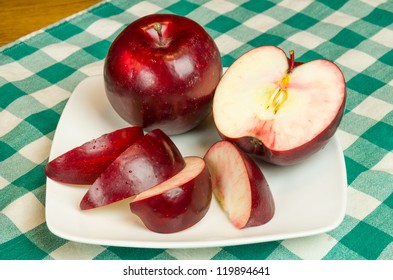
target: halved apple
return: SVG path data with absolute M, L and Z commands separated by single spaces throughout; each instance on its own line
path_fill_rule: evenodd
M 185 166 L 185 162 L 179 150 L 168 136 L 158 128 L 148 133 L 137 141 L 112 162 L 108 167 L 97 179 L 89 189 L 83 198 L 80 204 L 80 209 L 85 210 L 102 206 L 127 198 L 131 197 L 167 180 L 182 170 Z
M 288 165 L 298 163 L 324 147 L 335 132 L 343 116 L 346 96 L 346 87 L 343 72 L 331 61 L 319 59 L 304 63 L 295 62 L 294 51 L 290 52 L 289 59 L 281 49 L 273 46 L 262 46 L 254 49 L 244 54 L 230 66 L 218 84 L 213 101 L 213 114 L 216 127 L 223 139 L 234 142 L 245 152 L 261 157 L 265 161 L 279 165 Z
M 213 192 L 216 198 L 234 226 L 240 229 L 248 227 L 263 225 L 271 220 L 274 215 L 275 209 L 275 203 L 268 183 L 260 168 L 250 157 L 228 141 L 219 141 L 212 145 L 205 155 L 204 159 L 208 167 L 211 177 Z
M 187 229 L 200 221 L 205 215 L 209 209 L 212 196 L 212 190 L 209 172 L 203 159 L 195 156 L 185 157 L 186 164 L 184 169 L 171 178 L 158 185 L 139 194 L 130 204 L 131 211 L 138 216 L 149 230 L 159 233 L 172 233 Z
M 99 176 L 120 154 L 144 135 L 142 128 L 138 126 L 127 127 L 110 132 L 70 150 L 52 160 L 45 166 L 44 171 L 47 177 L 59 182 L 70 184 L 92 184 Z

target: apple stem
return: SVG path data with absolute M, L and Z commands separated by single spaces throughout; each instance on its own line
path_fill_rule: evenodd
M 161 46 L 165 45 L 163 43 L 162 31 L 162 27 L 161 23 L 158 23 L 158 22 L 154 24 L 153 27 L 156 32 L 157 32 L 159 39 L 159 45 Z
M 293 70 L 295 65 L 295 61 L 294 50 L 290 50 L 289 52 L 290 56 L 289 63 L 290 65 L 289 66 L 288 73 L 291 73 Z

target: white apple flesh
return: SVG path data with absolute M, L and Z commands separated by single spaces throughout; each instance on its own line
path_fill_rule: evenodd
M 208 167 L 211 177 L 213 192 L 220 205 L 227 214 L 231 223 L 237 228 L 241 229 L 246 227 L 259 226 L 265 224 L 271 220 L 274 215 L 275 209 L 274 200 L 267 181 L 261 170 L 258 166 L 250 157 L 228 141 L 219 141 L 209 149 L 204 158 Z
M 280 165 L 287 165 L 299 162 L 322 148 L 334 134 L 341 120 L 344 110 L 346 94 L 345 80 L 341 71 L 335 64 L 327 60 L 315 60 L 305 63 L 295 63 L 293 51 L 289 59 L 281 49 L 271 46 L 263 46 L 252 50 L 243 55 L 231 65 L 222 78 L 216 90 L 213 105 L 213 113 L 216 126 L 220 134 L 223 138 L 234 142 L 241 148 L 248 153 L 259 156 L 266 161 Z
M 149 230 L 159 233 L 172 233 L 187 229 L 200 221 L 206 214 L 210 206 L 212 195 L 212 190 L 210 176 L 209 172 L 203 159 L 195 156 L 184 157 L 186 165 L 181 171 L 171 178 L 154 187 L 147 190 L 139 194 L 130 204 L 131 211 L 138 216 Z

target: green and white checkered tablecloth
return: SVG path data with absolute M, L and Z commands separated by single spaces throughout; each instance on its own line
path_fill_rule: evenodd
M 170 0 L 127 1 L 114 0 L 100 4 L 1 48 L 0 59 L 0 259 L 393 259 L 393 28 L 393 0 L 317 0 L 250 1 L 242 0 L 190 0 L 186 1 Z M 46 179 L 42 170 L 48 160 L 54 133 L 63 109 L 76 86 L 87 77 L 96 74 L 97 67 L 103 60 L 112 41 L 125 26 L 137 18 L 149 13 L 174 13 L 187 16 L 202 24 L 215 40 L 221 52 L 224 66 L 230 66 L 237 57 L 255 47 L 263 45 L 276 45 L 286 50 L 294 49 L 300 61 L 326 57 L 338 64 L 343 71 L 347 82 L 348 99 L 344 118 L 337 133 L 344 151 L 348 182 L 348 202 L 346 214 L 342 224 L 330 232 L 306 237 L 247 245 L 218 248 L 186 249 L 156 249 L 128 248 L 82 244 L 58 238 L 48 230 L 45 220 L 45 201 Z

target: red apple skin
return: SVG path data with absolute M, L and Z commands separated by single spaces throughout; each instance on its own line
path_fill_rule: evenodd
M 92 185 L 81 201 L 80 206 L 82 210 L 92 209 L 116 202 L 133 196 L 166 180 L 173 176 L 185 167 L 185 162 L 179 150 L 168 136 L 160 130 L 156 129 L 148 133 L 128 148 L 108 166 L 106 170 L 102 173 Z
M 273 197 L 271 192 L 270 187 L 266 179 L 258 165 L 246 154 L 241 152 L 242 158 L 249 176 L 252 194 L 252 198 L 251 211 L 250 218 L 243 228 L 257 226 L 265 224 L 270 221 L 273 217 L 275 212 L 275 205 Z
M 120 154 L 144 135 L 142 128 L 137 126 L 132 127 L 126 127 L 103 135 L 97 138 L 87 142 L 78 147 L 72 149 L 52 160 L 45 166 L 44 171 L 47 177 L 59 182 L 69 184 L 92 184 L 99 176 Z
M 263 143 L 256 138 L 252 137 L 231 138 L 219 133 L 221 138 L 231 142 L 238 146 L 242 150 L 247 153 L 270 164 L 281 166 L 287 166 L 297 164 L 305 160 L 320 150 L 324 148 L 336 131 L 343 117 L 345 106 L 345 101 L 340 108 L 336 117 L 322 132 L 313 139 L 294 149 L 283 151 L 278 151 L 272 150 L 264 146 Z
M 159 128 L 169 135 L 181 134 L 195 127 L 211 112 L 211 106 L 214 92 L 222 74 L 222 64 L 219 51 L 215 43 L 208 33 L 198 24 L 194 21 L 185 17 L 169 14 L 156 14 L 143 17 L 133 22 L 122 31 L 111 45 L 106 58 L 104 68 L 104 80 L 107 97 L 114 110 L 125 120 L 131 124 L 141 126 L 147 131 Z M 162 41 L 159 40 L 158 32 L 153 28 L 156 23 L 161 24 Z
M 211 203 L 212 195 L 212 191 L 210 175 L 205 164 L 204 170 L 191 180 L 181 185 L 166 192 L 141 200 L 130 202 L 130 210 L 139 217 L 147 228 L 154 232 L 166 234 L 178 232 L 189 228 L 199 222 L 207 213 Z

